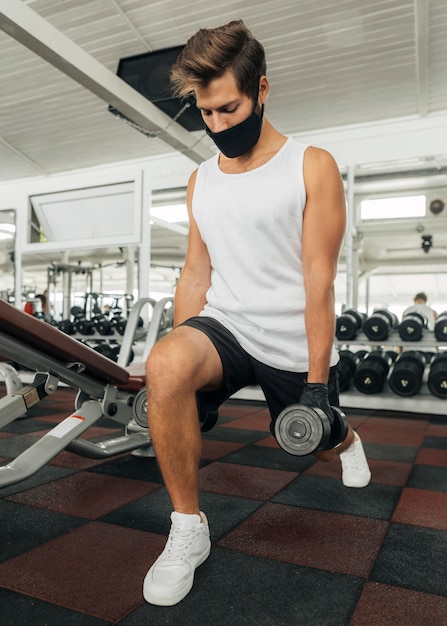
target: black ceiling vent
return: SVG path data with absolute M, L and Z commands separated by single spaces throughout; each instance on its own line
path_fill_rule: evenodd
M 184 46 L 176 46 L 120 59 L 117 71 L 117 75 L 178 123 L 189 131 L 204 130 L 204 123 L 201 115 L 193 101 L 189 101 L 190 106 L 185 108 L 186 101 L 173 97 L 170 90 L 170 70 L 177 59 Z M 109 105 L 109 110 L 113 113 L 125 117 L 118 110 Z

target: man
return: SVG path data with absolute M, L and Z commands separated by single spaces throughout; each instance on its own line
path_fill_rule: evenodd
M 414 305 L 407 307 L 403 313 L 402 318 L 411 313 L 418 313 L 424 317 L 428 330 L 434 330 L 437 317 L 438 317 L 438 313 L 427 304 L 427 295 L 423 292 L 418 292 L 414 297 Z
M 335 327 L 334 302 L 334 281 L 339 251 L 345 228 L 345 204 L 343 187 L 336 163 L 327 152 L 290 140 L 275 129 L 263 113 L 269 91 L 263 47 L 239 20 L 216 29 L 201 30 L 189 40 L 172 70 L 172 80 L 178 96 L 193 95 L 211 137 L 219 149 L 219 154 L 201 165 L 190 177 L 187 193 L 190 226 L 187 258 L 176 290 L 174 330 L 154 346 L 147 364 L 149 426 L 158 461 L 173 507 L 171 530 L 166 547 L 146 576 L 143 590 L 145 599 L 152 604 L 171 605 L 180 601 L 192 587 L 195 569 L 208 557 L 210 546 L 208 523 L 199 506 L 198 471 L 201 447 L 198 407 L 214 410 L 227 398 L 243 386 L 258 383 L 264 392 L 273 422 L 287 405 L 299 402 L 331 412 L 329 404 L 338 404 L 336 377 L 337 354 L 333 346 Z M 318 453 L 326 461 L 342 451 L 343 481 L 346 486 L 364 487 L 370 481 L 370 473 L 360 440 L 350 429 L 338 449 Z

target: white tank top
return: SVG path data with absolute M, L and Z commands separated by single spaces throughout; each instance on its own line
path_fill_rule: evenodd
M 304 321 L 305 295 L 303 279 L 301 246 L 303 210 L 306 202 L 306 193 L 303 174 L 303 159 L 306 145 L 289 138 L 273 158 L 258 168 L 241 174 L 225 174 L 219 168 L 217 155 L 199 166 L 192 203 L 192 212 L 211 259 L 211 285 L 206 295 L 207 302 L 200 315 L 209 316 L 216 319 L 235 335 L 240 344 L 249 354 L 262 363 L 282 370 L 302 372 L 308 371 L 308 352 Z M 333 347 L 331 365 L 339 360 Z

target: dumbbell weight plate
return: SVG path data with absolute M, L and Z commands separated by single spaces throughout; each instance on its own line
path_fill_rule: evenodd
M 134 402 L 132 406 L 132 411 L 135 422 L 140 426 L 147 428 L 148 427 L 147 404 L 147 392 L 146 387 L 142 387 L 137 393 L 134 399 Z
M 311 454 L 319 448 L 324 449 L 327 445 L 329 441 L 331 433 L 331 426 L 328 418 L 324 412 L 318 408 L 312 408 L 302 405 L 297 404 L 289 406 L 280 413 L 275 423 L 275 436 L 280 446 L 288 453 L 297 456 L 303 456 Z

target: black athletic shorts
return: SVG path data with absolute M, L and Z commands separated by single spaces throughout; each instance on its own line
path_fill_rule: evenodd
M 221 404 L 237 391 L 247 386 L 259 385 L 265 396 L 272 420 L 270 429 L 273 429 L 275 420 L 284 408 L 292 404 L 299 402 L 307 376 L 307 372 L 293 372 L 276 369 L 260 362 L 248 354 L 240 345 L 232 333 L 213 317 L 197 316 L 188 319 L 182 324 L 198 329 L 208 336 L 218 352 L 222 361 L 223 371 L 223 382 L 221 388 L 214 391 L 198 392 L 198 402 L 201 409 L 217 410 Z M 338 365 L 330 367 L 329 384 L 329 400 L 331 406 L 339 406 Z

